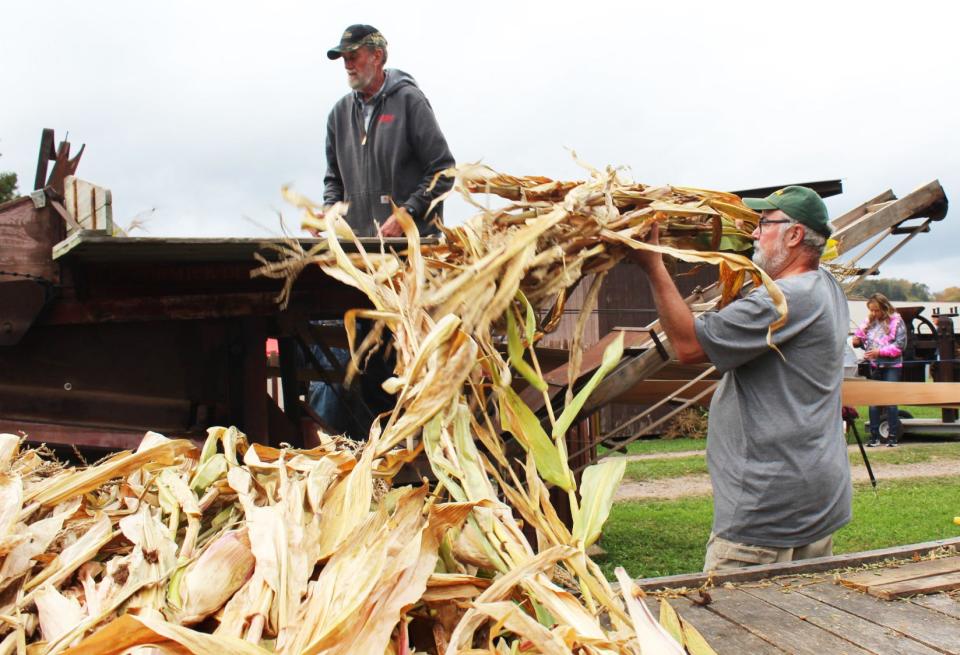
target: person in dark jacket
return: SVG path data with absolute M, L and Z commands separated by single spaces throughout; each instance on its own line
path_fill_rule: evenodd
M 330 60 L 343 59 L 352 92 L 340 99 L 328 115 L 326 143 L 327 170 L 324 180 L 324 204 L 328 206 L 341 200 L 350 203 L 345 219 L 358 236 L 376 236 L 378 223 L 382 236 L 402 236 L 402 230 L 393 215 L 391 203 L 404 208 L 415 220 L 422 235 L 439 231 L 432 221 L 442 219 L 442 205 L 429 209 L 432 201 L 451 187 L 451 180 L 443 178 L 434 179 L 437 173 L 456 164 L 428 100 L 410 75 L 400 70 L 384 68 L 387 58 L 387 42 L 379 31 L 368 25 L 352 25 L 344 31 L 339 45 L 326 52 Z
M 451 180 L 434 176 L 455 163 L 429 103 L 411 76 L 399 70 L 384 68 L 387 58 L 387 42 L 379 31 L 368 25 L 352 25 L 344 31 L 339 45 L 326 52 L 330 60 L 343 59 L 351 92 L 337 102 L 328 116 L 326 143 L 327 170 L 324 180 L 324 206 L 341 201 L 350 203 L 345 218 L 358 237 L 373 237 L 379 233 L 386 237 L 402 236 L 402 228 L 393 215 L 393 205 L 404 208 L 414 219 L 421 235 L 437 233 L 436 221 L 442 221 L 442 203 L 431 208 L 432 201 L 451 187 Z M 345 432 L 358 439 L 365 439 L 369 433 L 374 416 L 393 408 L 394 398 L 382 390 L 381 383 L 391 375 L 394 360 L 380 352 L 368 359 L 363 373 L 351 388 L 334 387 L 319 381 L 310 385 L 309 402 L 329 430 Z M 358 325 L 358 341 L 371 329 L 371 323 L 362 320 Z M 349 356 L 346 350 L 333 348 L 333 355 L 344 362 Z

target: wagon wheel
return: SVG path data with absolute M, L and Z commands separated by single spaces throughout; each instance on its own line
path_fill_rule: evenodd
M 890 432 L 889 424 L 887 419 L 883 419 L 878 426 L 878 432 L 881 438 L 885 440 L 889 438 Z M 898 415 L 900 419 L 912 419 L 913 415 L 907 410 L 898 409 Z M 903 430 L 901 426 L 901 434 Z

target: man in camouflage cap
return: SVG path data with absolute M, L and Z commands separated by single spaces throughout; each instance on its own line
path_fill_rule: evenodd
M 387 41 L 379 30 L 370 25 L 356 24 L 345 29 L 338 45 L 326 52 L 330 60 L 343 59 L 351 92 L 339 100 L 328 117 L 326 146 L 327 166 L 324 195 L 325 206 L 341 200 L 350 203 L 346 219 L 358 236 L 376 236 L 378 231 L 385 236 L 402 236 L 402 231 L 392 212 L 391 202 L 405 209 L 414 219 L 422 235 L 438 232 L 434 222 L 442 219 L 442 205 L 429 209 L 431 202 L 450 188 L 451 180 L 442 179 L 433 185 L 435 174 L 455 164 L 430 104 L 411 76 L 401 70 L 384 68 L 387 58 Z
M 384 69 L 387 58 L 387 41 L 379 30 L 369 25 L 356 24 L 344 30 L 338 45 L 327 51 L 329 60 L 343 59 L 351 91 L 336 103 L 328 117 L 326 140 L 327 171 L 324 180 L 324 206 L 345 200 L 349 205 L 345 218 L 357 236 L 364 237 L 399 237 L 404 233 L 393 213 L 393 204 L 404 209 L 414 220 L 422 235 L 438 233 L 436 223 L 442 220 L 442 202 L 430 209 L 432 201 L 451 187 L 453 181 L 442 178 L 433 183 L 435 173 L 456 165 L 430 105 L 411 75 L 396 69 Z M 381 352 L 367 361 L 364 372 L 350 389 L 339 389 L 321 382 L 312 382 L 308 401 L 330 430 L 347 432 L 355 438 L 367 438 L 373 416 L 393 407 L 394 399 L 383 391 L 381 383 L 392 374 L 392 362 L 384 358 Z M 369 322 L 361 321 L 358 328 L 360 339 L 370 328 Z M 345 350 L 333 349 L 335 356 L 346 361 L 349 355 Z

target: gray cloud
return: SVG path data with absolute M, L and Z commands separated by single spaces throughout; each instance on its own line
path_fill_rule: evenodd
M 846 193 L 827 202 L 837 214 L 890 187 L 900 195 L 938 177 L 949 195 L 960 186 L 960 95 L 953 30 L 959 11 L 951 4 L 938 4 L 934 21 L 923 3 L 807 2 L 802 12 L 770 3 L 488 2 L 481 6 L 431 1 L 411 5 L 373 1 L 348 7 L 332 3 L 170 2 L 153 5 L 107 0 L 91 4 L 20 3 L 6 10 L 0 33 L 0 53 L 8 64 L 6 102 L 0 104 L 0 170 L 16 169 L 25 187 L 32 180 L 40 129 L 49 126 L 88 146 L 80 171 L 84 178 L 111 187 L 120 224 L 148 210 L 150 235 L 251 236 L 278 231 L 279 185 L 290 182 L 307 195 L 322 195 L 324 119 L 333 102 L 347 91 L 342 66 L 323 55 L 349 23 L 370 22 L 390 40 L 390 64 L 413 74 L 429 96 L 458 161 L 482 160 L 505 172 L 571 178 L 583 175 L 565 148 L 572 148 L 593 165 L 625 165 L 638 181 L 729 189 L 840 177 Z M 935 289 L 954 284 L 933 262 L 953 256 L 960 229 L 952 215 L 900 252 L 883 273 L 898 271 Z M 470 213 L 462 203 L 452 202 L 447 215 L 457 221 Z

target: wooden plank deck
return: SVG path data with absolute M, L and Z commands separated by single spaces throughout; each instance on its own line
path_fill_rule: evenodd
M 839 584 L 839 571 L 867 563 L 885 562 L 876 575 L 896 578 L 899 574 L 886 572 L 912 567 L 914 561 L 946 546 L 957 548 L 960 538 L 904 547 L 811 560 L 810 570 L 804 570 L 804 562 L 797 562 L 746 569 L 715 577 L 706 592 L 710 602 L 703 605 L 692 601 L 702 597 L 694 592 L 675 598 L 678 587 L 694 588 L 705 581 L 705 576 L 681 576 L 637 581 L 638 585 L 648 590 L 659 589 L 660 593 L 648 595 L 647 602 L 656 617 L 661 598 L 668 598 L 671 605 L 682 617 L 696 627 L 719 655 L 781 653 L 802 655 L 865 654 L 960 654 L 960 596 L 956 592 L 931 594 L 888 600 Z M 923 562 L 920 567 L 933 571 L 950 565 Z M 903 560 L 887 560 L 891 553 L 897 553 Z

